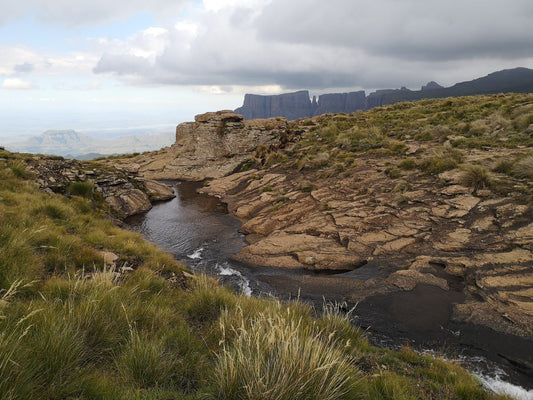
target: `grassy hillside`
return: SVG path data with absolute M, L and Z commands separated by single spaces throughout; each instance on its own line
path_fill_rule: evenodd
M 247 298 L 235 294 L 205 276 L 191 276 L 169 255 L 143 240 L 140 235 L 118 228 L 109 220 L 89 191 L 78 191 L 82 196 L 51 195 L 40 192 L 25 164 L 25 156 L 0 151 L 0 399 L 288 399 L 502 399 L 484 391 L 476 380 L 459 366 L 426 356 L 419 356 L 409 349 L 390 351 L 371 347 L 362 332 L 352 326 L 349 315 L 341 314 L 333 305 L 317 316 L 308 306 L 296 302 L 287 304 L 270 299 Z
M 353 114 L 328 114 L 310 119 L 304 119 L 293 122 L 291 127 L 296 136 L 296 143 L 282 151 L 272 152 L 260 147 L 256 152 L 256 160 L 271 165 L 279 162 L 300 171 L 321 171 L 319 177 L 330 177 L 339 174 L 349 176 L 351 171 L 356 169 L 358 163 L 371 159 L 390 157 L 395 161 L 389 163 L 388 173 L 399 176 L 401 171 L 418 170 L 427 175 L 436 175 L 444 171 L 467 165 L 461 165 L 469 154 L 484 153 L 485 159 L 477 159 L 473 163 L 530 183 L 533 178 L 532 171 L 531 150 L 533 146 L 533 94 L 512 94 L 508 95 L 476 96 L 400 103 Z M 464 183 L 489 186 L 478 169 L 481 181 Z M 493 186 L 505 191 L 505 182 L 493 181 Z M 512 158 L 504 158 L 508 154 L 513 154 Z

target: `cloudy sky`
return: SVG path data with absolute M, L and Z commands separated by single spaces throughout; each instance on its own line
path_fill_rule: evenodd
M 198 113 L 241 106 L 244 93 L 274 94 L 308 88 L 312 94 L 363 89 L 407 87 L 416 89 L 432 79 L 446 86 L 506 68 L 533 66 L 533 2 L 525 0 L 202 0 L 0 0 L 0 141 L 14 140 L 49 129 L 95 130 L 104 136 L 131 127 L 170 126 L 193 118 Z

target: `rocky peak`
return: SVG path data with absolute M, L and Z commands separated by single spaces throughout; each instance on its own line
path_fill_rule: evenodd
M 438 83 L 434 81 L 430 81 L 425 85 L 421 87 L 422 92 L 423 91 L 426 90 L 441 89 L 444 87 L 438 84 Z

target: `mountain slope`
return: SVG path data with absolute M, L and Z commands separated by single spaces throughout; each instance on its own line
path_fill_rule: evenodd
M 395 90 L 379 91 L 375 93 L 371 93 L 367 98 L 368 108 L 390 104 L 392 104 L 403 101 L 410 101 L 433 98 L 457 97 L 461 96 L 487 94 L 508 93 L 533 93 L 533 70 L 525 68 L 516 68 L 514 69 L 504 70 L 492 73 L 486 76 L 469 81 L 459 83 L 447 88 L 427 88 L 419 91 L 403 90 Z

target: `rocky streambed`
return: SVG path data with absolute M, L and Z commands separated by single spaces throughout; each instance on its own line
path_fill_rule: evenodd
M 347 308 L 357 304 L 358 324 L 373 331 L 373 337 L 400 344 L 406 341 L 460 357 L 462 353 L 492 360 L 510 373 L 510 379 L 531 388 L 533 380 L 533 213 L 531 198 L 531 155 L 520 115 L 531 108 L 527 98 L 508 98 L 517 103 L 512 114 L 503 105 L 499 112 L 485 111 L 502 100 L 495 97 L 434 104 L 406 104 L 354 115 L 326 115 L 289 123 L 283 118 L 247 121 L 230 111 L 202 114 L 193 121 L 176 127 L 176 142 L 172 147 L 130 158 L 107 162 L 134 171 L 150 179 L 211 180 L 199 189 L 201 195 L 219 199 L 240 222 L 240 244 L 224 250 L 224 236 L 207 240 L 225 253 L 222 261 L 207 262 L 210 247 L 201 243 L 183 253 L 189 263 L 242 283 L 248 292 L 272 292 L 280 296 L 297 297 L 321 305 L 324 300 L 347 303 Z M 465 115 L 482 119 L 464 124 Z M 442 125 L 435 126 L 423 115 L 429 115 Z
M 468 367 L 491 377 L 493 383 L 511 382 L 527 389 L 514 389 L 528 396 L 527 388 L 532 389 L 533 343 L 530 339 L 495 330 L 486 326 L 458 319 L 454 314 L 456 308 L 467 302 L 466 282 L 462 277 L 448 273 L 444 264 L 431 264 L 431 273 L 422 271 L 434 278 L 415 279 L 407 274 L 403 280 L 391 277 L 403 277 L 401 271 L 405 271 L 391 259 L 386 263 L 382 261 L 371 261 L 351 269 L 313 270 L 309 268 L 258 266 L 244 263 L 239 255 L 247 246 L 240 221 L 227 213 L 226 206 L 214 197 L 196 193 L 207 190 L 200 183 L 186 182 L 167 182 L 173 185 L 177 196 L 173 200 L 157 204 L 146 214 L 128 218 L 127 223 L 144 234 L 147 238 L 173 253 L 195 270 L 213 275 L 249 295 L 273 294 L 285 298 L 296 298 L 313 303 L 319 310 L 325 301 L 344 303 L 347 311 L 355 306 L 355 323 L 370 332 L 372 340 L 379 344 L 393 347 L 407 344 L 417 349 L 437 352 L 454 359 L 462 359 Z M 400 290 L 377 290 L 380 281 L 384 289 L 391 284 L 393 278 Z M 357 301 L 353 294 L 359 291 L 369 291 Z

